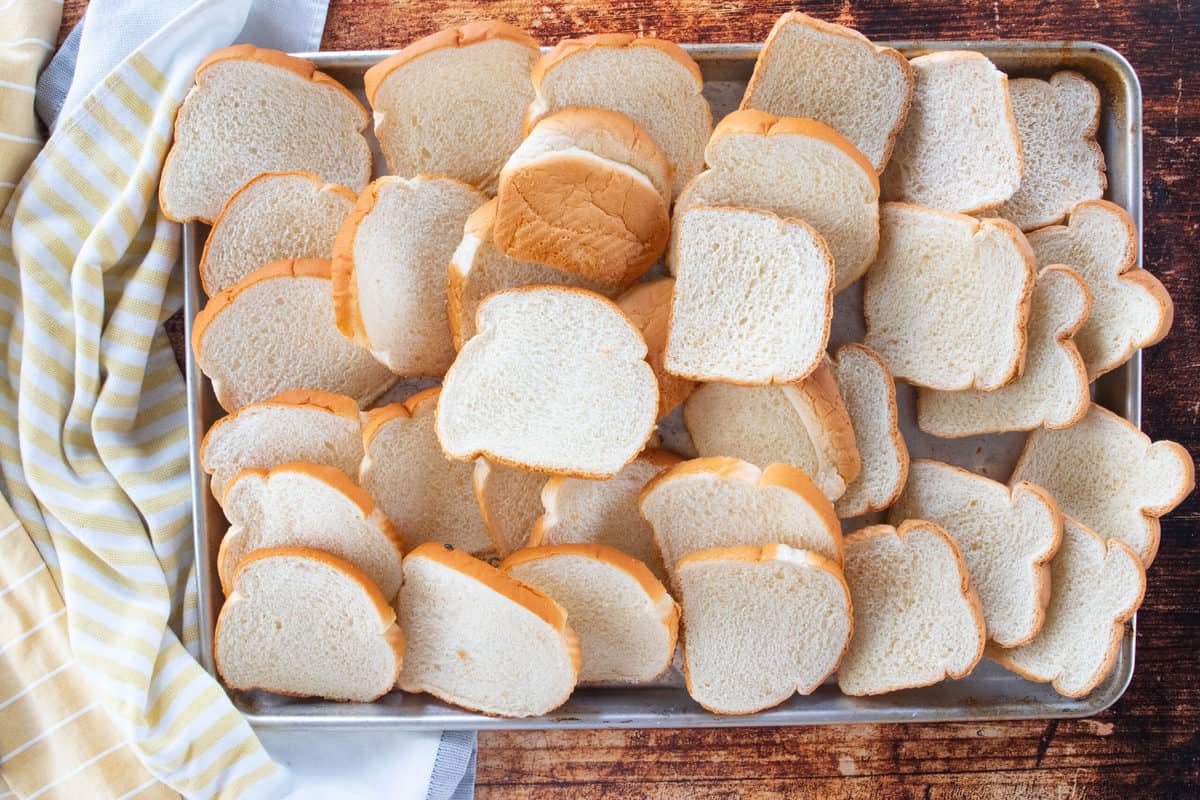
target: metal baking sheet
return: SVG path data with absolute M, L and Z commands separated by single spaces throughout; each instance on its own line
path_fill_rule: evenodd
M 348 704 L 290 698 L 259 692 L 230 692 L 234 703 L 256 726 L 278 728 L 510 729 L 769 726 L 845 723 L 920 722 L 1082 717 L 1105 710 L 1121 696 L 1133 675 L 1136 617 L 1127 629 L 1115 668 L 1109 678 L 1083 700 L 1060 697 L 1047 685 L 1028 682 L 984 659 L 970 676 L 932 686 L 868 698 L 843 697 L 831 680 L 808 697 L 795 696 L 773 709 L 749 716 L 718 716 L 705 711 L 688 697 L 677 669 L 655 685 L 637 687 L 582 687 L 558 710 L 536 719 L 503 719 L 474 714 L 424 696 L 394 692 L 372 704 Z M 1140 86 L 1136 74 L 1122 55 L 1103 45 L 1078 42 L 975 41 L 971 42 L 890 42 L 909 57 L 940 50 L 969 49 L 981 52 L 1011 76 L 1047 77 L 1060 68 L 1078 71 L 1095 83 L 1103 96 L 1099 137 L 1108 165 L 1107 198 L 1127 209 L 1142 236 L 1142 146 Z M 186 360 L 195 538 L 198 566 L 201 661 L 213 674 L 212 640 L 216 617 L 223 599 L 216 576 L 215 555 L 226 524 L 197 460 L 202 433 L 223 414 L 188 348 Z M 902 422 L 912 457 L 935 457 L 1006 481 L 1024 436 L 1016 433 L 945 441 L 921 434 L 913 419 L 913 389 L 898 382 Z M 701 66 L 715 121 L 737 107 L 760 47 L 756 44 L 684 46 Z M 1102 377 L 1093 390 L 1097 401 L 1140 426 L 1141 358 L 1137 353 L 1125 366 Z M 301 54 L 363 98 L 362 73 L 392 51 Z M 187 342 L 191 341 L 191 323 L 203 300 L 196 267 L 207 230 L 203 225 L 185 225 L 183 237 Z M 861 337 L 861 294 L 855 286 L 839 297 L 831 347 Z M 664 443 L 686 455 L 691 446 L 677 421 L 664 429 Z M 384 166 L 373 138 L 377 173 Z M 862 521 L 845 521 L 847 533 L 862 525 Z

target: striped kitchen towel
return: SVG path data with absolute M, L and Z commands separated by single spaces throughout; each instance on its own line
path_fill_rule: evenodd
M 62 0 L 0 0 L 0 17 L 4 23 L 0 32 L 0 209 L 6 205 L 19 179 L 36 155 L 42 144 L 33 101 L 38 74 L 54 49 L 54 41 L 60 25 L 62 12 Z

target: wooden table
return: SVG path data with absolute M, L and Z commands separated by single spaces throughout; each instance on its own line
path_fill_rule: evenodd
M 1138 664 L 1130 689 L 1113 708 L 1090 720 L 984 724 L 858 726 L 770 729 L 484 733 L 479 736 L 478 798 L 741 798 L 773 796 L 847 798 L 1200 798 L 1200 554 L 1196 549 L 1200 499 L 1195 495 L 1163 524 L 1162 543 L 1139 619 Z M 1145 354 L 1144 428 L 1151 437 L 1180 440 L 1195 456 L 1200 450 L 1200 268 L 1200 92 L 1196 91 L 1200 44 L 1200 3 L 1194 0 L 1040 2 L 1036 0 L 843 1 L 806 3 L 805 12 L 857 28 L 872 39 L 1026 38 L 1095 40 L 1115 47 L 1134 63 L 1144 90 L 1145 176 L 1145 265 L 1165 282 L 1175 301 L 1175 324 L 1167 341 Z M 604 2 L 425 0 L 332 0 L 322 49 L 397 48 L 442 27 L 487 15 L 521 25 L 546 44 L 567 36 L 609 31 L 631 31 L 684 42 L 760 42 L 788 3 L 729 0 L 620 0 Z M 82 14 L 87 0 L 66 0 L 63 36 Z

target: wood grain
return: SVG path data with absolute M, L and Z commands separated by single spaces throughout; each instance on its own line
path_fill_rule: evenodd
M 1161 551 L 1151 571 L 1147 598 L 1139 616 L 1138 665 L 1130 689 L 1113 708 L 1090 720 L 976 725 L 908 725 L 770 729 L 481 733 L 477 792 L 480 798 L 736 798 L 817 796 L 832 798 L 1192 798 L 1200 796 L 1200 655 L 1199 553 L 1195 548 L 1200 502 L 1195 496 L 1164 522 Z M 1096 40 L 1112 46 L 1130 58 L 1141 79 L 1144 96 L 1145 170 L 1145 265 L 1164 281 L 1176 301 L 1175 325 L 1167 341 L 1145 353 L 1144 429 L 1153 437 L 1180 440 L 1196 458 L 1200 446 L 1200 274 L 1195 263 L 1200 250 L 1200 95 L 1194 88 L 1196 49 L 1200 36 L 1200 6 L 1195 2 L 991 0 L 986 2 L 847 0 L 804 4 L 809 14 L 855 26 L 872 38 L 1011 38 Z M 331 50 L 399 47 L 440 27 L 480 17 L 500 18 L 524 27 L 547 44 L 565 36 L 620 29 L 684 41 L 728 42 L 761 40 L 789 3 L 681 0 L 619 0 L 615 2 L 516 2 L 332 0 L 322 47 Z M 87 4 L 82 0 L 65 0 L 63 37 Z

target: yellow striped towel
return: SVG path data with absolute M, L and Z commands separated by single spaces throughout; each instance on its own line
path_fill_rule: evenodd
M 32 161 L 42 144 L 33 101 L 37 77 L 54 48 L 54 40 L 61 22 L 62 0 L 0 0 L 0 10 L 4 23 L 0 37 L 0 209 L 6 205 L 18 180 Z

